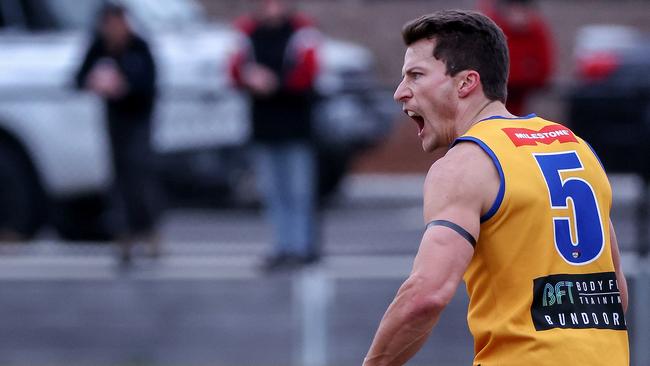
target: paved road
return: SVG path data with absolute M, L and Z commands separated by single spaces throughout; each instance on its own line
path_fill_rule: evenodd
M 420 176 L 383 182 L 362 179 L 350 182 L 341 201 L 333 203 L 323 214 L 323 243 L 326 256 L 322 264 L 304 271 L 267 276 L 257 270 L 258 261 L 268 248 L 269 229 L 256 211 L 246 210 L 212 211 L 189 210 L 169 212 L 162 225 L 166 255 L 157 261 L 140 259 L 133 270 L 124 273 L 116 266 L 111 246 L 91 244 L 75 245 L 60 243 L 45 236 L 32 244 L 0 246 L 0 364 L 17 365 L 318 365 L 325 361 L 330 365 L 357 365 L 364 355 L 380 317 L 409 269 L 421 235 Z M 472 344 L 465 322 L 466 297 L 462 287 L 443 316 L 439 326 L 413 364 L 470 365 Z M 630 223 L 633 183 L 623 181 L 615 185 L 624 189 L 615 217 L 623 243 L 633 242 L 634 231 Z
M 191 210 L 169 212 L 162 225 L 165 255 L 158 261 L 140 259 L 129 273 L 119 271 L 112 248 L 93 244 L 77 245 L 63 244 L 46 236 L 29 245 L 11 245 L 0 248 L 4 255 L 0 259 L 0 354 L 0 364 L 33 365 L 116 365 L 120 364 L 169 365 L 303 365 L 324 360 L 333 365 L 356 365 L 362 359 L 383 312 L 408 271 L 421 234 L 420 177 L 403 184 L 407 192 L 380 195 L 364 184 L 360 192 L 350 192 L 356 198 L 333 204 L 322 215 L 322 240 L 326 257 L 322 264 L 305 271 L 266 276 L 258 270 L 258 262 L 268 249 L 269 228 L 257 212 L 248 210 L 211 211 Z M 471 341 L 464 325 L 465 298 L 462 294 L 454 300 L 440 331 L 433 336 L 428 352 L 423 353 L 421 361 L 440 360 L 445 364 L 470 363 Z M 445 352 L 432 350 L 445 344 Z

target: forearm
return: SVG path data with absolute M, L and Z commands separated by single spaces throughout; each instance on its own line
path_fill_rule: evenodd
M 74 86 L 78 89 L 85 89 L 87 86 L 87 81 L 88 75 L 93 65 L 96 61 L 96 56 L 92 54 L 87 54 L 81 66 L 75 75 L 74 82 Z
M 380 324 L 372 344 L 364 361 L 364 366 L 385 366 L 402 365 L 412 357 L 423 345 L 439 317 L 442 307 L 428 303 L 424 303 L 422 299 L 417 299 L 418 295 L 413 293 L 414 291 L 407 288 L 405 291 L 401 289 L 396 298 L 386 312 Z
M 430 333 L 430 331 L 415 339 L 414 341 L 407 345 L 399 352 L 392 354 L 388 352 L 382 353 L 378 349 L 381 347 L 378 341 L 377 346 L 373 345 L 364 359 L 363 366 L 398 365 L 403 365 L 417 353 L 426 341 Z M 376 339 L 380 338 L 378 332 Z
M 284 89 L 295 92 L 303 92 L 310 89 L 314 84 L 316 80 L 318 72 L 318 64 L 315 49 L 311 49 L 306 51 L 300 56 L 300 60 L 284 79 L 281 86 Z
M 75 87 L 79 89 L 83 89 L 87 87 L 87 80 L 89 73 L 101 56 L 101 51 L 100 53 L 98 42 L 95 40 L 90 46 L 84 55 L 83 60 L 80 66 L 75 75 L 74 81 Z

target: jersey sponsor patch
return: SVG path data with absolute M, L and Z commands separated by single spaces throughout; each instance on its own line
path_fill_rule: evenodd
M 626 325 L 622 305 L 621 296 L 614 271 L 588 274 L 560 274 L 537 278 L 533 282 L 533 302 L 531 306 L 531 315 L 536 330 L 541 331 L 556 328 L 586 329 L 590 328 L 620 330 L 626 330 Z
M 561 143 L 574 142 L 578 142 L 572 131 L 561 125 L 549 125 L 538 131 L 524 128 L 504 128 L 502 129 L 511 140 L 517 147 L 524 146 L 534 146 L 540 143 L 549 145 L 555 141 Z

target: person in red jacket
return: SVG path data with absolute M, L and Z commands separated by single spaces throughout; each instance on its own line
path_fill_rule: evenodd
M 510 72 L 508 82 L 508 93 L 507 106 L 510 111 L 516 115 L 521 116 L 526 114 L 526 100 L 531 93 L 545 86 L 548 82 L 552 74 L 554 62 L 554 54 L 552 38 L 545 21 L 535 5 L 534 0 L 479 0 L 478 9 L 494 20 L 503 31 L 507 38 L 507 42 L 510 55 Z
M 274 228 L 274 249 L 265 262 L 264 269 L 272 270 L 313 263 L 320 257 L 316 243 L 316 218 L 317 172 L 315 152 L 311 134 L 311 116 L 314 103 L 314 86 L 318 72 L 317 52 L 319 36 L 310 19 L 294 11 L 284 0 L 257 0 L 257 12 L 238 18 L 234 25 L 242 34 L 242 46 L 232 59 L 230 71 L 234 83 L 248 93 L 251 101 L 252 139 L 257 179 L 268 217 Z

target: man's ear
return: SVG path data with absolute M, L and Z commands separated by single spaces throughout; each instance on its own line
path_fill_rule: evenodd
M 481 85 L 480 75 L 477 71 L 473 70 L 466 70 L 458 73 L 459 78 L 458 87 L 458 94 L 459 98 L 464 98 L 470 95 L 476 89 Z

